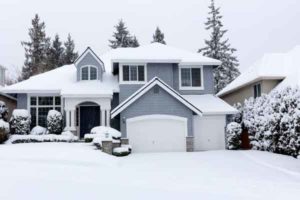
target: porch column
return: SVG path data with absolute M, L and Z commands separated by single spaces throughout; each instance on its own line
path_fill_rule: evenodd
M 77 130 L 76 129 L 75 118 L 75 110 L 71 110 L 70 112 L 71 118 L 71 125 L 70 129 L 73 131 Z
M 106 126 L 110 127 L 110 109 L 107 109 L 106 112 Z
M 66 124 L 65 130 L 69 130 L 70 128 L 70 123 L 69 118 L 70 120 L 69 114 L 69 110 L 65 110 L 66 116 L 66 122 L 65 126 Z
M 68 131 L 74 131 L 76 130 L 75 123 L 75 119 L 74 121 L 75 115 L 75 111 L 73 110 L 67 109 L 69 110 L 65 110 L 66 116 L 66 125 L 65 130 Z
M 105 126 L 105 110 L 103 109 L 102 108 L 100 112 L 101 114 L 101 121 L 100 125 L 103 126 Z

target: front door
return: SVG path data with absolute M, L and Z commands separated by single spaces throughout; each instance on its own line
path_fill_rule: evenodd
M 90 133 L 90 132 L 92 128 L 100 125 L 100 106 L 80 106 L 80 138 L 83 138 L 85 133 Z

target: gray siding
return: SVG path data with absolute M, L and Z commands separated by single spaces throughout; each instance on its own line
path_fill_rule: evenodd
M 160 87 L 158 95 L 153 92 L 153 88 L 142 96 L 132 104 L 120 114 L 120 123 L 121 127 L 122 137 L 127 137 L 126 129 L 126 125 L 125 120 L 130 118 L 144 115 L 157 114 L 173 115 L 183 117 L 188 119 L 188 135 L 192 137 L 193 112 L 188 108 L 172 96 L 162 89 Z
M 17 94 L 17 109 L 27 109 L 27 94 L 23 93 L 21 94 Z
M 211 66 L 203 66 L 203 77 L 204 89 L 202 90 L 179 90 L 179 69 L 178 64 L 164 63 L 148 63 L 147 66 L 147 81 L 151 81 L 150 80 L 155 77 L 158 77 L 181 94 L 184 95 L 209 94 L 214 94 L 214 86 L 213 71 L 213 67 Z M 120 94 L 119 98 L 120 102 L 124 101 L 127 98 L 142 86 L 144 85 L 139 84 L 129 84 L 131 85 L 124 84 L 120 84 Z
M 102 76 L 103 72 L 102 70 L 103 68 L 102 64 L 99 63 L 93 56 L 89 51 L 82 60 L 76 65 L 77 71 L 77 81 L 80 81 L 80 67 L 81 67 L 85 65 L 92 65 L 98 68 L 98 79 L 101 80 L 102 80 Z

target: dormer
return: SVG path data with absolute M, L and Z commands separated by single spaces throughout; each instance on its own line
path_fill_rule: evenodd
M 74 63 L 77 69 L 77 81 L 81 81 L 98 80 L 102 81 L 102 76 L 105 71 L 104 63 L 102 61 L 94 52 L 89 46 L 75 61 Z

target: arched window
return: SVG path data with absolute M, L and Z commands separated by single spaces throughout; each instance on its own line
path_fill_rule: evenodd
M 97 80 L 98 78 L 98 69 L 96 67 L 92 66 L 85 66 L 81 68 L 81 80 Z

